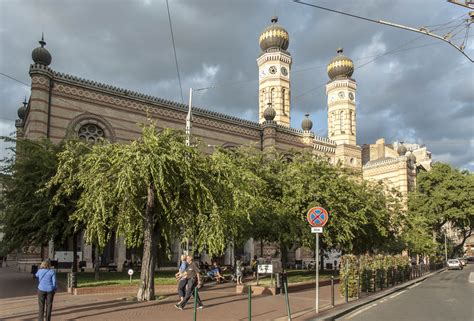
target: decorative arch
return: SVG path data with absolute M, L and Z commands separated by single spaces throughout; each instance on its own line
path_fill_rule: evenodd
M 84 131 L 83 127 L 87 129 L 87 125 L 91 125 L 90 127 L 91 131 L 93 127 L 100 129 L 103 131 L 102 137 L 110 141 L 110 142 L 114 142 L 116 139 L 115 131 L 109 122 L 103 117 L 95 114 L 88 113 L 84 113 L 71 120 L 70 124 L 68 127 L 67 137 L 78 137 L 79 129 Z M 87 133 L 91 134 L 93 132 Z
M 340 132 L 343 133 L 344 133 L 344 128 L 345 130 L 344 125 L 345 125 L 344 122 L 345 113 L 344 111 L 340 111 L 339 119 L 340 123 Z
M 223 149 L 235 149 L 239 147 L 239 145 L 235 143 L 229 142 L 225 143 L 222 146 Z
M 284 87 L 282 90 L 282 110 L 284 115 L 286 115 L 288 111 L 285 109 L 287 109 L 286 102 L 286 91 Z

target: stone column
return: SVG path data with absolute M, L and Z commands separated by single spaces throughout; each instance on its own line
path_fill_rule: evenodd
M 50 81 L 53 77 L 52 71 L 49 67 L 37 64 L 35 64 L 30 66 L 30 73 L 32 85 L 31 86 L 31 91 L 30 102 L 27 114 L 24 120 L 24 134 L 31 139 L 47 138 L 48 132 L 49 121 L 48 117 L 49 109 L 48 110 L 50 87 Z
M 263 128 L 263 150 L 265 151 L 275 147 L 276 143 L 276 131 L 277 123 L 274 121 L 266 121 L 262 124 Z

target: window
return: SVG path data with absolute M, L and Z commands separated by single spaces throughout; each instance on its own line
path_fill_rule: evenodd
M 283 114 L 287 115 L 285 114 L 287 114 L 285 102 L 286 94 L 286 90 L 284 89 L 282 89 L 282 108 Z
M 345 133 L 344 128 L 344 119 L 345 115 L 344 111 L 341 111 L 340 114 L 340 120 L 339 118 L 340 124 L 340 131 L 341 133 Z
M 104 132 L 105 131 L 95 124 L 93 124 L 89 123 L 82 126 L 80 128 L 78 132 L 78 136 L 79 138 L 88 142 L 95 143 L 105 138 Z

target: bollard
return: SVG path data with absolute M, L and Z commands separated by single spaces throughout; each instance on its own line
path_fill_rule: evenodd
M 334 308 L 335 304 L 334 291 L 334 276 L 331 276 L 331 304 Z
M 360 283 L 360 276 L 358 273 L 357 278 L 357 293 L 356 298 L 359 299 Z
M 346 275 L 345 282 L 345 301 L 347 304 L 348 300 L 348 278 Z
M 252 305 L 251 300 L 252 294 L 251 285 L 248 285 L 248 320 L 251 321 L 252 312 L 250 311 L 252 310 L 251 307 Z
M 285 291 L 286 307 L 287 307 L 288 321 L 291 321 L 291 313 L 289 301 L 288 290 L 288 284 L 286 276 L 285 276 L 283 280 L 283 283 Z
M 197 315 L 197 301 L 198 289 L 196 286 L 194 289 L 194 298 L 193 315 L 193 320 L 196 321 Z
M 378 273 L 375 273 L 374 276 L 374 294 L 376 291 L 376 279 L 377 275 L 376 274 Z

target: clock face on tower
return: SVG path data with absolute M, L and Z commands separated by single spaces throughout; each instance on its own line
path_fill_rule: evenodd
M 260 78 L 262 78 L 266 76 L 266 70 L 265 69 L 261 69 L 259 74 Z
M 287 76 L 288 74 L 288 69 L 287 71 L 286 67 L 281 67 L 281 72 L 283 76 Z
M 271 66 L 269 67 L 269 71 L 271 74 L 275 74 L 277 72 L 277 68 L 275 66 Z
M 341 90 L 338 94 L 339 98 L 343 99 L 345 97 L 345 93 L 342 91 Z
M 354 95 L 351 91 L 349 94 L 350 95 L 348 95 L 350 100 L 353 101 L 354 99 Z

